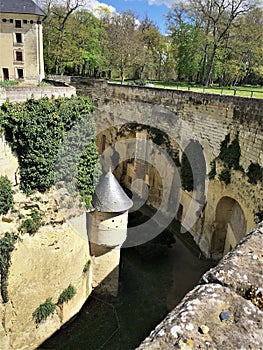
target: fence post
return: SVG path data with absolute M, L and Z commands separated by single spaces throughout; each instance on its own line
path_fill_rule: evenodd
M 251 91 L 251 94 L 250 96 L 252 99 L 253 95 L 253 91 Z
M 236 91 L 238 90 L 234 89 L 234 96 L 236 96 Z

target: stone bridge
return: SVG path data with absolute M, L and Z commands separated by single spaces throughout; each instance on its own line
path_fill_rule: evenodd
M 164 226 L 172 217 L 182 222 L 182 231 L 189 231 L 205 255 L 219 258 L 237 244 L 243 236 L 253 228 L 262 218 L 262 202 L 263 194 L 261 181 L 254 182 L 247 174 L 250 164 L 262 167 L 263 159 L 262 110 L 263 100 L 157 88 L 117 85 L 99 81 L 94 82 L 76 78 L 70 82 L 77 88 L 77 93 L 91 96 L 96 106 L 95 114 L 97 126 L 98 145 L 105 167 L 111 166 L 124 186 L 143 199 L 147 197 L 146 202 L 164 215 Z M 192 187 L 187 187 L 187 171 L 183 170 L 184 154 L 190 164 L 193 178 Z M 240 157 L 235 155 L 235 147 L 240 150 Z M 228 158 L 235 157 L 230 166 Z M 223 177 L 227 174 L 229 182 Z

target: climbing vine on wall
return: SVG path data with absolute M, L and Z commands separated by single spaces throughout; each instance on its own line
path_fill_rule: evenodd
M 0 215 L 2 214 L 6 214 L 9 210 L 13 208 L 13 202 L 14 204 L 13 195 L 12 185 L 9 179 L 5 176 L 0 176 Z
M 89 132 L 91 136 L 83 160 L 86 156 L 86 165 L 89 169 L 86 174 L 87 186 L 83 183 L 83 179 L 80 179 L 82 193 L 92 193 L 93 187 L 89 185 L 93 181 L 91 178 L 94 164 L 98 158 L 94 139 L 95 129 L 92 114 L 92 103 L 88 98 L 75 96 L 70 98 L 60 98 L 51 100 L 47 98 L 36 100 L 32 98 L 21 104 L 5 102 L 0 109 L 0 120 L 2 124 L 0 127 L 4 128 L 7 140 L 11 143 L 12 150 L 16 153 L 19 161 L 20 179 L 20 186 L 23 191 L 28 194 L 35 190 L 44 192 L 50 188 L 54 183 L 54 166 L 58 151 L 67 132 L 79 121 L 85 118 L 85 122 L 90 124 Z
M 241 154 L 241 151 L 239 143 L 239 137 L 237 133 L 232 143 L 231 141 L 230 143 L 230 134 L 227 134 L 225 138 L 221 143 L 219 157 L 219 159 L 223 161 L 225 166 L 229 169 L 233 168 L 235 170 L 242 170 L 242 169 L 239 163 L 240 158 Z
M 15 247 L 15 243 L 18 237 L 18 236 L 12 233 L 5 233 L 5 234 L 0 240 L 0 263 L 1 285 L 1 295 L 4 303 L 8 302 L 9 298 L 8 297 L 8 289 L 7 291 L 8 283 L 8 279 L 9 269 L 11 262 L 11 253 L 14 249 Z

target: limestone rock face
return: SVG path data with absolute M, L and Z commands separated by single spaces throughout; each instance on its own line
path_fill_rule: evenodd
M 223 258 L 217 267 L 213 268 L 203 276 L 198 286 L 184 297 L 181 303 L 163 320 L 138 348 L 139 350 L 147 349 L 151 350 L 172 349 L 257 349 L 263 349 L 263 312 L 262 308 L 263 274 L 262 246 L 263 240 L 263 222 L 258 227 L 245 237 L 235 249 Z M 256 289 L 258 299 L 248 298 L 247 292 L 252 287 Z
M 8 286 L 9 302 L 5 304 L 0 303 L 0 350 L 11 350 L 34 349 L 58 329 L 67 321 L 80 310 L 91 291 L 91 277 L 89 271 L 83 272 L 84 266 L 90 258 L 88 241 L 87 237 L 78 233 L 66 223 L 58 227 L 46 226 L 42 227 L 33 237 L 25 233 L 16 245 L 11 257 L 12 262 L 9 273 Z M 45 302 L 47 298 L 51 298 L 53 303 L 56 304 L 60 295 L 70 284 L 75 287 L 76 293 L 71 300 L 56 307 L 54 314 L 41 322 L 37 325 L 32 315 L 35 309 Z

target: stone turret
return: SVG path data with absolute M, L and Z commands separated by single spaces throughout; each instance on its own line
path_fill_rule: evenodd
M 118 289 L 120 250 L 121 246 L 125 240 L 127 235 L 128 211 L 134 204 L 121 187 L 110 170 L 106 175 L 102 176 L 98 186 L 96 187 L 92 202 L 94 209 L 88 213 L 88 232 L 91 254 L 93 258 L 93 287 L 102 292 L 106 292 L 117 296 Z

